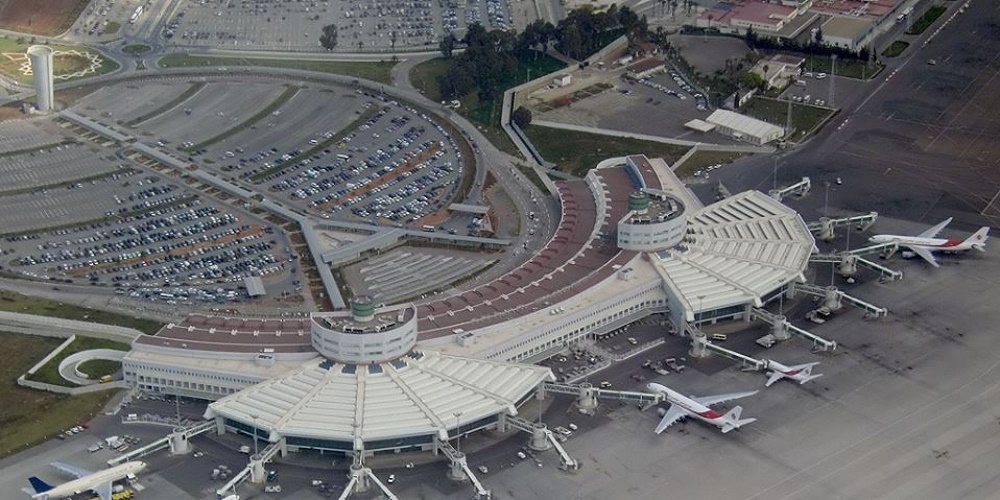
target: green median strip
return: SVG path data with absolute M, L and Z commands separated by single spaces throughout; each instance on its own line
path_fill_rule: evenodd
M 195 195 L 191 195 L 167 203 L 155 205 L 138 210 L 119 214 L 116 213 L 110 216 L 104 216 L 99 218 L 74 222 L 58 225 L 7 233 L 0 233 L 0 238 L 15 237 L 42 233 L 64 229 L 70 229 L 93 224 L 102 224 L 108 222 L 112 222 L 132 216 L 135 216 L 153 211 L 167 208 L 192 201 L 198 197 Z
M 232 136 L 251 128 L 257 122 L 270 115 L 286 103 L 302 89 L 296 86 L 290 86 L 274 101 L 264 109 L 249 118 L 238 125 L 219 134 L 209 139 L 185 149 L 186 152 L 192 152 L 213 144 L 220 142 Z
M 0 152 L 0 157 L 7 157 L 14 156 L 47 150 L 56 147 L 65 145 L 78 144 L 77 140 L 71 139 L 67 139 L 59 142 L 46 144 L 23 149 Z
M 30 186 L 16 189 L 0 191 L 0 196 L 9 196 L 36 192 L 41 190 L 62 188 L 67 187 L 73 184 L 82 183 L 103 179 L 118 174 L 131 172 L 133 169 L 127 168 L 118 168 L 114 170 L 89 176 L 43 185 Z
M 188 89 L 176 98 L 161 106 L 143 115 L 123 123 L 128 126 L 133 126 L 146 121 L 150 119 L 166 112 L 188 99 L 201 90 L 207 84 L 203 82 L 199 82 L 191 85 Z
M 383 106 L 373 105 L 366 110 L 357 118 L 347 126 L 330 138 L 320 142 L 316 145 L 293 157 L 285 161 L 279 161 L 275 165 L 255 174 L 250 176 L 250 180 L 256 184 L 271 175 L 279 173 L 294 164 L 300 158 L 307 158 L 339 142 L 381 110 Z

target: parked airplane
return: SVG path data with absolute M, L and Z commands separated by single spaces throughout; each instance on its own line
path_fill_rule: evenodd
M 932 252 L 939 251 L 954 252 L 974 249 L 985 252 L 985 243 L 988 237 L 989 227 L 984 226 L 964 240 L 945 239 L 936 237 L 953 219 L 950 217 L 916 236 L 905 236 L 884 234 L 874 235 L 868 241 L 876 244 L 893 243 L 920 257 L 935 267 L 940 267 Z
M 32 500 L 43 500 L 68 498 L 86 491 L 92 491 L 99 496 L 101 500 L 111 500 L 113 482 L 125 478 L 131 474 L 135 474 L 145 469 L 147 463 L 140 461 L 131 461 L 111 468 L 94 472 L 66 464 L 57 462 L 50 464 L 54 467 L 77 478 L 57 486 L 52 486 L 35 476 L 30 477 L 29 481 L 34 489 L 34 493 L 25 487 L 24 491 L 31 495 Z
M 757 393 L 758 391 L 745 392 L 703 397 L 686 397 L 662 385 L 655 383 L 648 383 L 647 390 L 662 394 L 671 405 L 668 409 L 660 411 L 660 415 L 663 417 L 655 429 L 655 433 L 660 434 L 669 426 L 686 417 L 693 417 L 718 427 L 725 433 L 755 421 L 757 418 L 740 419 L 743 407 L 737 406 L 724 414 L 710 408 L 713 405 L 737 399 L 748 397 Z
M 801 384 L 820 377 L 823 375 L 821 374 L 812 375 L 811 371 L 813 367 L 820 363 L 814 362 L 791 366 L 787 366 L 772 360 L 764 360 L 767 362 L 765 369 L 769 377 L 765 385 L 767 388 L 779 380 L 785 378 L 796 381 Z

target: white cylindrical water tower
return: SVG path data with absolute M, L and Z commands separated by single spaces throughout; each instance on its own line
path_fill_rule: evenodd
M 29 56 L 33 75 L 34 85 L 37 95 L 37 109 L 43 112 L 50 111 L 54 102 L 53 91 L 53 48 L 42 45 L 35 45 L 28 48 L 27 55 Z

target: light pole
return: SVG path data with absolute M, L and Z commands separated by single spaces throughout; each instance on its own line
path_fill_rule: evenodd
M 179 394 L 175 394 L 175 409 L 177 425 L 180 425 L 181 420 L 180 415 Z
M 253 433 L 254 443 L 254 455 L 258 455 L 258 444 L 257 439 L 258 429 L 257 424 L 258 426 L 258 420 L 259 416 L 255 414 L 251 415 L 254 423 Z
M 458 453 L 461 453 L 460 448 L 460 423 L 459 418 L 462 414 L 462 412 L 456 412 L 452 415 L 454 415 L 456 419 L 456 448 Z
M 695 322 L 697 325 L 698 321 L 698 317 L 703 315 L 702 314 L 702 301 L 704 297 L 704 295 L 699 295 L 698 297 L 699 301 L 699 305 L 698 310 L 695 316 Z

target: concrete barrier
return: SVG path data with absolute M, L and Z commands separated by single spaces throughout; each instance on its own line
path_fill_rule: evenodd
M 78 367 L 81 362 L 92 360 L 101 359 L 121 362 L 128 352 L 111 349 L 93 349 L 75 353 L 63 359 L 58 366 L 58 371 L 63 378 L 79 385 L 88 385 L 98 382 L 79 370 Z M 76 380 L 71 379 L 62 373 L 72 366 Z

